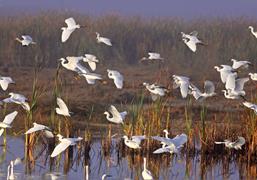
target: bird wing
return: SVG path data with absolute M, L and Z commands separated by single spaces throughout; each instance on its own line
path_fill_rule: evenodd
M 189 86 L 189 87 L 192 92 L 192 94 L 197 101 L 201 96 L 202 92 L 194 85 L 191 83 Z
M 7 90 L 9 83 L 9 82 L 4 79 L 5 80 L 0 80 L 0 84 L 2 89 L 5 91 Z
M 191 50 L 194 52 L 196 52 L 197 47 L 195 42 L 191 40 L 189 40 L 186 44 L 190 49 Z
M 44 135 L 48 138 L 54 138 L 54 134 L 49 130 L 43 130 Z
M 215 144 L 225 144 L 225 142 L 219 142 L 215 141 Z
M 101 43 L 102 42 L 109 46 L 112 46 L 112 44 L 110 40 L 110 39 L 102 37 L 101 39 Z
M 1 128 L 0 131 L 0 135 L 1 137 L 4 131 L 4 128 Z
M 243 137 L 238 137 L 238 138 L 234 143 L 233 141 L 232 146 L 236 147 L 237 146 L 241 146 L 245 144 L 245 138 Z
M 124 80 L 123 76 L 119 73 L 114 73 L 114 82 L 115 84 L 118 89 L 122 89 L 123 87 L 123 80 Z
M 207 79 L 204 83 L 204 87 L 205 93 L 210 94 L 214 93 L 215 91 L 215 86 L 213 82 L 208 80 Z
M 30 36 L 26 35 L 22 35 L 22 37 L 23 39 L 28 41 L 32 41 L 32 38 Z
M 244 87 L 244 85 L 248 80 L 249 82 L 249 78 L 248 77 L 246 78 L 241 78 L 236 80 L 235 83 L 235 90 L 238 91 L 242 91 Z
M 92 71 L 95 71 L 96 69 L 96 63 L 92 61 L 88 61 L 88 63 Z
M 95 60 L 96 58 L 96 56 L 91 54 L 85 54 L 85 57 L 89 60 Z
M 71 18 L 65 19 L 65 23 L 66 23 L 68 27 L 71 27 L 76 25 L 76 23 L 74 19 L 75 18 L 69 17 Z
M 26 110 L 26 111 L 30 111 L 30 105 L 26 102 L 22 102 L 20 103 L 22 107 L 22 108 Z
M 59 107 L 61 111 L 69 112 L 69 111 L 65 103 L 62 99 L 57 97 L 57 104 Z
M 246 101 L 242 103 L 244 104 L 243 105 L 249 108 L 251 108 L 255 105 L 254 104 Z
M 122 120 L 122 116 L 121 115 L 118 111 L 115 106 L 111 105 L 108 110 L 112 115 L 113 117 L 118 119 Z
M 171 142 L 176 146 L 174 147 L 178 147 L 177 148 L 182 146 L 187 142 L 188 138 L 186 134 L 180 134 L 182 135 L 178 135 L 172 139 L 171 138 Z
M 159 154 L 167 152 L 170 152 L 170 149 L 167 147 L 163 147 L 165 148 L 160 148 L 154 151 L 153 153 L 155 154 Z
M 61 143 L 57 145 L 54 149 L 54 150 L 51 155 L 51 157 L 54 157 L 58 155 L 70 146 L 72 142 L 67 140 L 63 140 L 62 142 L 61 140 Z
M 235 82 L 236 76 L 237 78 L 237 73 L 230 73 L 227 77 L 226 81 L 225 88 L 228 89 L 232 90 L 235 89 L 236 83 Z
M 168 144 L 166 142 L 170 143 L 169 142 L 171 141 L 168 141 L 172 139 L 168 139 L 164 137 L 156 136 L 152 136 L 151 138 L 158 141 L 163 142 L 166 144 Z
M 187 97 L 189 84 L 188 81 L 182 81 L 180 85 L 180 89 L 182 97 L 185 98 Z
M 29 134 L 39 131 L 46 129 L 46 127 L 42 125 L 37 125 L 31 128 L 26 132 L 25 133 L 25 134 Z
M 144 136 L 134 136 L 130 137 L 133 139 L 131 140 L 135 142 L 139 145 L 141 142 L 141 141 L 145 139 L 146 138 L 145 134 Z
M 61 40 L 62 42 L 66 42 L 67 41 L 74 30 L 68 29 L 66 29 L 62 31 Z
M 10 125 L 13 121 L 18 113 L 19 112 L 15 111 L 11 113 L 7 115 L 6 115 L 3 121 L 3 123 L 8 124 Z

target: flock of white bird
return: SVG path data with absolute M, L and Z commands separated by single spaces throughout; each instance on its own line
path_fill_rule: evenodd
M 238 76 L 238 69 L 246 69 L 252 64 L 248 61 L 239 61 L 231 58 L 233 65 L 222 65 L 213 67 L 220 73 L 221 82 L 224 84 L 224 96 L 228 99 L 245 99 L 246 92 L 244 90 L 244 85 L 249 79 L 248 77 L 240 78 Z M 73 56 L 69 56 L 65 58 L 60 58 L 59 61 L 65 69 L 72 71 L 85 78 L 88 84 L 95 84 L 96 80 L 102 81 L 102 76 L 94 72 L 99 61 L 95 55 L 90 54 L 86 54 L 82 56 L 77 57 Z M 204 92 L 201 91 L 191 82 L 189 77 L 173 75 L 173 89 L 179 88 L 182 98 L 186 98 L 190 94 L 197 100 L 203 101 L 205 99 L 216 95 L 214 83 L 208 80 L 204 81 Z M 41 124 L 33 123 L 33 126 L 24 134 L 29 134 L 39 132 L 43 132 L 47 138 L 52 138 L 57 137 L 60 142 L 54 149 L 51 155 L 52 158 L 57 156 L 70 146 L 75 145 L 84 138 L 79 137 L 75 138 L 65 138 L 60 134 L 55 135 L 49 127 Z M 182 133 L 173 138 L 168 137 L 169 133 L 168 130 L 164 130 L 165 137 L 157 136 L 152 136 L 152 139 L 159 141 L 161 143 L 162 147 L 154 151 L 153 154 L 168 153 L 178 153 L 180 148 L 187 142 L 187 135 Z M 183 42 L 192 52 L 196 52 L 197 48 L 197 45 L 207 45 L 198 38 L 198 33 L 194 31 L 189 34 L 181 32 Z M 119 112 L 115 106 L 111 105 L 108 110 L 104 112 L 106 119 L 112 123 L 123 124 L 128 111 Z M 14 103 L 22 106 L 26 111 L 30 111 L 30 107 L 27 98 L 21 94 L 10 92 L 9 97 L 1 101 L 1 103 Z M 76 23 L 72 17 L 65 20 L 67 27 L 62 27 L 61 42 L 66 42 L 75 30 L 84 27 Z M 155 84 L 151 84 L 144 82 L 143 84 L 150 93 L 154 101 L 161 97 L 165 96 L 169 92 L 168 88 Z M 124 142 L 126 146 L 132 149 L 140 149 L 141 140 L 147 139 L 145 135 L 141 135 L 129 137 L 124 135 Z M 123 89 L 124 76 L 116 70 L 107 69 L 108 78 L 112 79 L 117 89 Z M 11 124 L 19 112 L 15 111 L 5 116 L 6 117 L 0 124 L 0 137 L 6 128 L 12 128 Z M 63 100 L 59 96 L 56 100 L 58 107 L 56 107 L 56 114 L 66 117 L 70 117 L 71 113 Z M 214 142 L 217 144 L 225 144 L 225 146 L 229 148 L 240 149 L 245 144 L 245 140 L 242 136 L 237 138 L 239 139 L 234 142 L 227 140 L 223 142 Z M 17 38 L 15 39 L 24 46 L 37 45 L 29 35 L 23 35 L 21 39 Z M 147 61 L 164 60 L 159 53 L 153 52 L 149 52 L 147 57 L 143 57 L 140 61 Z M 0 86 L 5 92 L 7 89 L 9 84 L 15 83 L 11 77 L 0 77 Z M 96 42 L 109 46 L 113 46 L 111 40 L 105 37 L 101 37 L 97 31 L 96 34 Z M 144 158 L 144 168 L 142 175 L 143 179 L 153 179 L 151 172 L 146 167 L 146 158 Z M 13 166 L 19 163 L 15 161 L 11 161 L 8 167 L 8 179 L 15 179 L 13 172 Z M 245 100 L 242 104 L 248 108 L 252 109 L 257 115 L 257 105 Z M 249 73 L 250 79 L 257 82 L 257 73 Z M 257 38 L 257 31 L 256 33 L 251 25 L 249 28 L 254 37 Z M 82 62 L 87 63 L 92 72 L 81 63 Z M 108 176 L 104 174 L 103 179 Z

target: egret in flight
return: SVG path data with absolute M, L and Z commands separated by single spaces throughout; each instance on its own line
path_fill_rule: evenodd
M 243 137 L 238 137 L 238 138 L 237 140 L 233 142 L 229 140 L 224 140 L 224 142 L 215 142 L 215 144 L 226 144 L 224 145 L 230 149 L 233 148 L 237 150 L 242 148 L 242 147 L 245 143 L 245 138 Z
M 72 33 L 77 29 L 81 28 L 81 26 L 75 22 L 74 18 L 70 17 L 71 18 L 65 19 L 65 23 L 67 24 L 67 27 L 62 27 L 61 29 L 62 31 L 61 40 L 63 43 L 67 41 Z
M 193 95 L 196 100 L 203 100 L 209 97 L 215 96 L 216 95 L 215 91 L 215 87 L 213 82 L 206 80 L 204 83 L 204 92 L 202 93 L 197 87 L 192 84 L 189 85 L 189 87 L 191 90 L 192 95 Z
M 60 106 L 56 108 L 56 112 L 57 114 L 70 117 L 71 112 L 69 111 L 67 106 L 63 100 L 61 98 L 57 97 L 57 105 Z
M 11 77 L 6 77 L 0 76 L 0 84 L 1 88 L 5 91 L 7 90 L 9 84 L 11 83 L 15 83 L 12 79 Z
M 148 83 L 144 82 L 143 85 L 144 86 L 145 86 L 147 90 L 151 93 L 152 100 L 154 101 L 158 99 L 160 97 L 165 96 L 165 94 L 169 92 L 168 89 L 162 86 L 155 84 L 151 84 L 151 85 Z
M 83 139 L 82 137 L 74 138 L 64 138 L 62 135 L 58 134 L 57 136 L 60 142 L 54 149 L 51 155 L 52 158 L 55 157 L 61 153 L 65 150 L 70 146 L 72 146 L 77 145 L 75 144 Z
M 99 33 L 97 31 L 96 33 L 96 37 L 97 43 L 102 43 L 107 45 L 108 46 L 112 46 L 111 40 L 105 37 L 101 37 Z
M 19 112 L 15 111 L 11 113 L 7 115 L 6 115 L 3 121 L 4 122 L 0 122 L 0 129 L 1 127 L 0 132 L 0 136 L 3 134 L 4 130 L 4 129 L 13 127 L 11 125 L 11 124 L 17 115 L 18 113 Z
M 124 79 L 123 75 L 119 72 L 115 70 L 111 70 L 107 69 L 108 77 L 111 79 L 113 79 L 115 85 L 118 89 L 122 89 L 123 87 L 123 83 Z
M 183 32 L 181 32 L 183 42 L 186 44 L 191 51 L 196 52 L 197 48 L 197 44 L 204 45 L 204 43 L 200 40 L 199 39 L 197 36 L 198 36 L 198 32 L 196 31 L 191 32 L 190 34 L 186 34 Z
M 47 138 L 53 138 L 54 136 L 54 134 L 53 134 L 51 129 L 48 127 L 44 125 L 38 124 L 34 122 L 33 125 L 32 129 L 31 127 L 26 133 L 25 131 L 25 134 L 29 134 L 34 133 L 39 131 L 43 131 Z
M 159 53 L 152 52 L 148 52 L 148 57 L 144 57 L 140 60 L 142 61 L 147 60 L 163 60 L 164 58 L 163 59 Z
M 174 89 L 178 88 L 179 87 L 180 87 L 180 91 L 183 98 L 186 98 L 188 94 L 189 90 L 189 86 L 190 82 L 188 81 L 191 80 L 187 77 L 183 76 L 172 75 L 174 76 L 172 76 L 174 81 L 173 86 Z
M 29 46 L 31 44 L 36 44 L 36 42 L 34 42 L 32 38 L 28 35 L 22 35 L 22 37 L 21 35 L 22 39 L 19 39 L 18 37 L 14 40 L 16 40 L 22 44 L 22 46 Z
M 118 124 L 122 123 L 121 124 L 125 123 L 123 122 L 127 114 L 127 111 L 124 111 L 120 113 L 116 108 L 115 106 L 111 105 L 108 110 L 109 111 L 105 111 L 104 114 L 105 114 L 108 121 Z
M 21 105 L 26 111 L 30 111 L 30 107 L 28 103 L 29 102 L 25 102 L 28 100 L 24 95 L 16 93 L 11 92 L 10 94 L 9 92 L 9 96 L 11 97 L 6 98 L 3 100 L 1 100 L 5 103 L 15 103 Z

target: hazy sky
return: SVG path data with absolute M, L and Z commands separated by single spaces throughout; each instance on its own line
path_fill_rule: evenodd
M 161 17 L 175 16 L 184 18 L 199 17 L 234 16 L 242 16 L 253 17 L 257 19 L 257 0 L 0 0 L 0 13 L 4 12 L 10 14 L 21 12 L 35 12 L 47 10 L 62 10 L 77 11 L 81 13 L 89 14 L 94 15 L 100 15 L 104 14 L 117 13 L 123 15 L 135 15 Z

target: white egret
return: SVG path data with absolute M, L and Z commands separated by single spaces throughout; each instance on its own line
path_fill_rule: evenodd
M 22 39 L 19 39 L 18 37 L 14 40 L 16 40 L 22 44 L 22 46 L 29 46 L 31 44 L 36 44 L 36 41 L 35 43 L 29 35 L 22 35 L 22 37 L 21 35 Z
M 257 81 L 257 73 L 250 73 L 248 74 L 253 81 Z
M 237 140 L 233 142 L 229 140 L 224 140 L 224 142 L 215 142 L 215 144 L 226 144 L 224 145 L 230 149 L 231 148 L 233 148 L 237 150 L 242 148 L 242 147 L 245 143 L 245 138 L 243 137 L 238 137 L 238 138 Z
M 96 39 L 98 43 L 102 43 L 108 45 L 108 46 L 112 46 L 111 40 L 105 37 L 101 37 L 99 33 L 97 31 L 96 33 Z
M 242 103 L 244 104 L 243 105 L 247 107 L 248 108 L 252 109 L 255 113 L 257 116 L 257 105 L 246 101 Z
M 71 18 L 65 19 L 65 23 L 67 24 L 67 27 L 62 27 L 61 29 L 62 31 L 61 40 L 63 43 L 67 41 L 72 33 L 77 29 L 79 29 L 81 26 L 75 22 L 74 18 L 70 17 Z
M 144 156 L 144 162 L 143 167 L 142 176 L 144 180 L 153 180 L 153 177 L 151 172 L 147 169 L 146 164 L 146 159 Z
M 227 90 L 228 90 L 230 94 L 232 94 L 240 96 L 244 96 L 245 94 L 244 88 L 244 84 L 249 81 L 249 80 L 248 76 L 247 78 L 240 78 L 236 79 L 237 77 L 237 73 L 230 73 L 232 74 L 228 75 L 227 80 L 225 86 Z
M 154 154 L 158 154 L 167 153 L 174 154 L 172 153 L 177 153 L 179 152 L 179 148 L 178 148 L 173 144 L 172 143 L 168 145 L 163 142 L 161 142 L 162 146 L 163 147 L 159 148 L 152 153 Z
M 257 37 L 257 32 L 253 30 L 255 29 L 251 26 L 247 27 L 249 28 L 252 34 L 256 39 Z
M 123 122 L 127 114 L 127 111 L 121 112 L 121 113 L 117 110 L 115 106 L 111 105 L 108 110 L 109 111 L 105 111 L 104 114 L 105 114 L 108 121 L 118 124 L 122 123 L 121 124 L 125 123 Z
M 180 76 L 174 75 L 172 76 L 174 81 L 173 86 L 173 88 L 177 88 L 180 87 L 180 91 L 183 98 L 186 98 L 188 94 L 189 82 L 189 78 L 184 76 Z
M 166 145 L 164 142 L 165 140 L 162 139 L 170 140 L 169 136 L 168 138 L 169 133 L 167 129 L 164 129 L 163 132 L 165 133 L 165 137 L 156 136 L 152 136 L 153 139 L 161 141 L 161 144 Z
M 148 83 L 144 82 L 143 85 L 144 86 L 145 86 L 147 90 L 151 93 L 151 96 L 153 101 L 157 100 L 158 96 L 159 97 L 165 96 L 165 95 L 168 91 L 168 89 L 162 86 L 160 86 L 156 84 L 151 84 L 151 85 Z
M 24 95 L 16 93 L 11 92 L 10 94 L 9 92 L 9 96 L 11 97 L 6 98 L 3 100 L 1 100 L 5 103 L 15 103 L 21 105 L 25 110 L 30 111 L 30 107 L 28 103 L 29 102 L 25 102 L 28 100 Z
M 61 153 L 65 150 L 70 146 L 72 146 L 77 145 L 75 144 L 83 139 L 82 137 L 74 138 L 64 138 L 62 135 L 58 134 L 57 136 L 60 142 L 54 149 L 51 155 L 51 157 L 55 157 Z
M 127 138 L 129 137 L 125 135 L 123 136 L 125 145 L 129 147 L 130 148 L 134 149 L 138 149 L 142 148 L 140 147 L 141 141 L 145 139 L 147 137 L 143 136 L 132 136 L 131 139 Z
M 0 129 L 1 127 L 0 132 L 0 136 L 3 134 L 4 130 L 4 129 L 13 127 L 11 125 L 11 124 L 17 115 L 18 113 L 19 112 L 15 111 L 11 113 L 7 115 L 6 115 L 3 121 L 4 122 L 0 122 Z
M 240 61 L 233 59 L 230 60 L 233 62 L 232 68 L 234 69 L 238 69 L 242 67 L 243 68 L 248 68 L 250 64 L 251 65 L 252 65 L 251 62 L 247 61 Z
M 215 87 L 213 82 L 206 80 L 204 83 L 204 92 L 202 93 L 197 87 L 192 84 L 188 87 L 191 89 L 192 93 L 192 94 L 196 100 L 203 100 L 209 97 L 215 96 L 216 95 L 215 91 Z
M 142 61 L 147 60 L 162 60 L 165 58 L 162 58 L 160 54 L 155 52 L 148 52 L 149 57 L 148 55 L 148 57 L 144 57 L 140 60 Z
M 21 159 L 19 158 L 14 159 L 16 160 L 11 160 L 9 166 L 8 164 L 7 173 L 7 180 L 15 180 L 17 178 L 14 174 L 14 166 L 15 166 L 21 163 Z
M 71 112 L 69 111 L 67 106 L 63 100 L 61 98 L 57 97 L 57 105 L 60 106 L 56 108 L 56 112 L 57 114 L 70 117 Z
M 25 134 L 29 134 L 39 131 L 43 131 L 45 134 L 47 138 L 53 138 L 54 136 L 54 134 L 53 134 L 51 129 L 48 127 L 44 125 L 38 124 L 34 122 L 33 125 L 32 129 L 31 127 L 26 133 L 25 131 Z
M 229 76 L 232 72 L 233 74 L 233 68 L 231 66 L 227 65 L 221 65 L 221 67 L 215 66 L 214 65 L 214 69 L 218 70 L 216 71 L 220 73 L 220 76 L 222 83 L 226 83 L 228 75 Z
M 95 55 L 89 54 L 85 54 L 85 57 L 83 57 L 83 61 L 86 62 L 87 62 L 93 72 L 94 71 L 96 70 L 96 63 L 100 62 L 99 61 Z
M 123 75 L 119 72 L 115 70 L 111 70 L 107 69 L 108 76 L 109 78 L 114 80 L 114 82 L 115 86 L 119 89 L 122 89 L 123 87 L 123 83 L 124 79 Z
M 196 52 L 197 48 L 197 44 L 199 44 L 203 45 L 203 42 L 200 40 L 199 40 L 197 36 L 198 36 L 198 32 L 196 31 L 191 32 L 190 34 L 186 34 L 183 32 L 181 32 L 182 36 L 182 39 L 184 43 L 188 46 L 191 51 Z
M 171 139 L 171 138 L 162 137 L 156 136 L 152 136 L 152 139 L 154 139 L 161 142 L 163 143 L 161 144 L 165 144 L 169 146 L 169 145 L 173 144 L 177 149 L 183 147 L 183 146 L 187 141 L 188 139 L 186 134 L 182 133 L 183 134 L 178 135 Z
M 11 83 L 15 83 L 12 79 L 11 77 L 6 77 L 0 76 L 0 84 L 1 88 L 5 91 L 7 90 L 9 84 Z
M 69 56 L 65 58 L 62 58 L 58 59 L 61 63 L 63 67 L 69 70 L 79 73 L 83 74 L 84 73 L 89 73 L 89 70 L 85 67 L 80 64 L 80 61 L 84 59 L 83 58 L 82 56 L 79 57 Z

